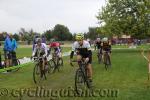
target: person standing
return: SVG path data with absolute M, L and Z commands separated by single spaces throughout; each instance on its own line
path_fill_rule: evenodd
M 13 65 L 18 65 L 16 59 L 16 55 L 17 43 L 15 39 L 11 33 L 10 37 L 12 45 L 12 52 L 11 50 L 12 56 L 12 61 Z
M 6 67 L 10 67 L 12 64 L 12 53 L 11 53 L 13 49 L 12 48 L 12 42 L 9 34 L 8 33 L 4 42 L 4 49 L 5 59 Z

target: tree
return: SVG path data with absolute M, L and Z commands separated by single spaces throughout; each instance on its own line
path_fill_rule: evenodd
M 13 36 L 17 42 L 18 40 L 19 42 L 19 35 L 15 33 Z
M 72 35 L 67 27 L 63 25 L 58 24 L 56 25 L 55 25 L 54 29 L 52 31 L 52 37 L 56 39 L 56 40 L 65 41 L 63 40 L 68 40 L 72 39 Z
M 102 7 L 102 11 L 99 11 L 97 18 L 100 21 L 98 22 L 103 24 L 103 32 L 108 33 L 110 34 L 108 35 L 114 35 L 112 34 L 118 35 L 127 34 L 125 35 L 137 36 L 140 38 L 141 38 L 150 34 L 150 4 L 149 0 L 106 0 L 107 3 L 105 7 Z
M 86 35 L 85 34 L 86 38 L 95 39 L 99 36 L 98 35 L 97 27 L 89 27 L 89 29 Z
M 50 41 L 50 40 L 52 37 L 52 31 L 50 30 L 46 30 L 48 31 L 44 32 L 45 38 L 46 36 L 46 40 Z

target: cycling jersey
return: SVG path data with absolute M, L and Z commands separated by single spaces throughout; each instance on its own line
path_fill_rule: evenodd
M 50 48 L 53 48 L 61 46 L 60 45 L 60 43 L 58 42 L 54 42 L 50 43 Z
M 53 42 L 51 43 L 50 44 L 50 52 L 52 47 L 53 49 L 54 47 L 54 52 L 57 53 L 57 54 L 61 52 L 61 50 L 60 43 L 58 42 Z
M 96 43 L 97 49 L 101 49 L 101 44 L 102 42 L 101 41 L 97 41 Z
M 111 44 L 110 46 L 109 42 L 103 42 L 102 45 L 102 49 L 105 51 L 111 51 Z
M 73 43 L 72 47 L 72 51 L 70 55 L 71 60 L 72 59 L 75 51 L 77 54 L 77 55 L 81 55 L 84 59 L 85 58 L 89 57 L 90 61 L 91 64 L 92 56 L 91 47 L 89 43 L 90 42 L 88 42 L 84 40 L 82 45 L 80 45 L 77 41 Z
M 40 48 L 36 43 L 35 46 L 35 47 L 33 51 L 32 56 L 36 56 L 34 55 L 38 56 L 42 56 L 46 57 L 47 55 L 47 47 L 45 43 L 41 43 L 41 44 Z

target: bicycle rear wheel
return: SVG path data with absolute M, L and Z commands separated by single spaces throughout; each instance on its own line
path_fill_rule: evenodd
M 39 83 L 41 78 L 41 72 L 39 64 L 36 64 L 33 70 L 33 80 L 35 84 Z
M 85 86 L 85 81 L 82 71 L 80 69 L 77 69 L 75 76 L 75 90 L 78 95 L 80 95 L 81 94 L 84 89 L 85 91 L 86 85 Z

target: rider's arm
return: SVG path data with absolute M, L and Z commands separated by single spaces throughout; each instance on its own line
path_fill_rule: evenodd
M 72 46 L 72 50 L 70 55 L 70 59 L 72 59 L 74 54 L 75 48 L 75 42 Z
M 36 50 L 37 50 L 35 46 L 32 53 L 32 56 L 35 56 Z

